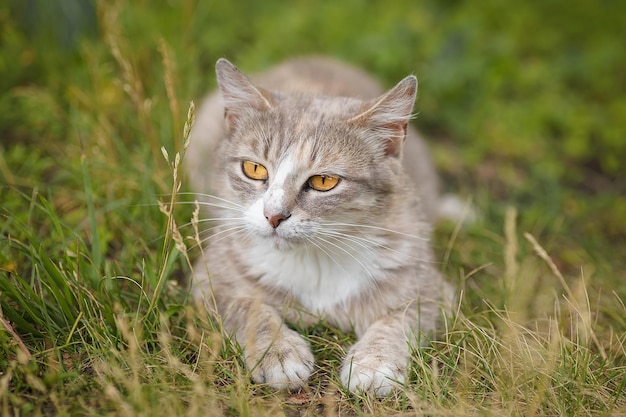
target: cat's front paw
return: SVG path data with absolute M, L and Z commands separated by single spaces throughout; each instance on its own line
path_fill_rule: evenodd
M 314 358 L 306 341 L 297 333 L 289 329 L 285 329 L 270 345 L 263 348 L 258 347 L 246 355 L 247 364 L 252 374 L 252 378 L 255 382 L 266 384 L 271 387 L 277 389 L 294 391 L 304 386 L 308 380 L 313 370 Z
M 405 375 L 404 366 L 391 358 L 386 358 L 382 355 L 372 354 L 359 354 L 357 353 L 346 356 L 341 373 L 341 378 L 342 384 L 354 393 L 363 392 L 373 394 L 378 397 L 384 397 L 389 395 L 395 389 L 404 383 L 405 379 Z

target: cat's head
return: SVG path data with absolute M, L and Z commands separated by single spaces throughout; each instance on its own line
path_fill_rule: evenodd
M 407 77 L 380 97 L 367 101 L 341 97 L 321 97 L 271 92 L 255 85 L 233 65 L 225 59 L 220 59 L 216 66 L 218 83 L 224 107 L 224 115 L 228 130 L 227 142 L 221 148 L 221 171 L 224 187 L 224 197 L 242 206 L 247 230 L 256 237 L 270 241 L 276 248 L 285 249 L 310 241 L 332 224 L 356 224 L 383 227 L 392 209 L 404 187 L 401 159 L 402 149 L 417 90 L 417 82 L 414 76 Z

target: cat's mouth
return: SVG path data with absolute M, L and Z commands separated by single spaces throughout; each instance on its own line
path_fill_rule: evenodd
M 265 244 L 269 244 L 276 250 L 284 251 L 292 249 L 300 245 L 303 241 L 302 237 L 298 236 L 290 235 L 284 233 L 279 230 L 274 229 L 269 233 L 263 236 L 263 240 L 265 241 Z
M 296 223 L 292 222 L 283 222 L 286 224 L 281 224 L 276 227 L 263 227 L 255 229 L 257 235 L 260 239 L 259 244 L 269 246 L 276 250 L 284 251 L 285 250 L 290 250 L 303 245 L 310 239 L 315 232 L 310 222 L 305 222 L 299 221 Z

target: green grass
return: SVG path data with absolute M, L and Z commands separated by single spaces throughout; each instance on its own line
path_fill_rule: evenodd
M 626 163 L 625 56 L 621 36 L 626 3 L 610 2 L 592 6 L 583 0 L 513 3 L 495 0 L 480 3 L 428 1 L 367 2 L 357 1 L 230 2 L 212 1 L 82 3 L 62 0 L 27 2 L 13 0 L 0 8 L 0 415 L 134 416 L 377 415 L 626 415 Z M 193 250 L 192 206 L 171 204 L 187 186 L 174 161 L 183 156 L 188 105 L 214 86 L 213 64 L 224 55 L 247 71 L 259 70 L 288 56 L 307 53 L 330 53 L 366 68 L 388 85 L 413 71 L 420 81 L 417 124 L 427 136 L 448 190 L 470 198 L 482 215 L 476 223 L 462 229 L 448 223 L 438 226 L 434 241 L 443 272 L 461 289 L 459 311 L 436 341 L 414 352 L 409 384 L 396 395 L 383 401 L 349 394 L 339 385 L 338 366 L 353 337 L 321 324 L 307 331 L 318 365 L 308 389 L 298 394 L 279 393 L 252 383 L 237 351 L 207 314 L 187 300 L 185 277 Z

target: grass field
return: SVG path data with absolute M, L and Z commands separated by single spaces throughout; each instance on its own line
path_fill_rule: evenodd
M 0 7 L 0 416 L 128 416 L 487 415 L 626 415 L 626 55 L 623 51 L 626 2 L 553 1 L 361 1 L 130 1 L 11 0 Z M 214 86 L 213 64 L 224 55 L 248 72 L 263 69 L 285 57 L 309 53 L 329 53 L 367 69 L 388 86 L 410 72 L 420 79 L 417 125 L 427 136 L 447 189 L 471 201 L 481 216 L 470 226 L 439 224 L 433 241 L 444 273 L 460 290 L 459 310 L 437 340 L 414 352 L 409 384 L 394 396 L 383 400 L 348 394 L 339 384 L 338 366 L 353 337 L 321 324 L 306 331 L 318 364 L 309 388 L 297 394 L 279 393 L 251 383 L 237 350 L 208 316 L 188 302 L 184 277 L 193 251 L 192 206 L 168 203 L 185 199 L 186 182 L 175 160 L 183 157 L 188 105 Z

